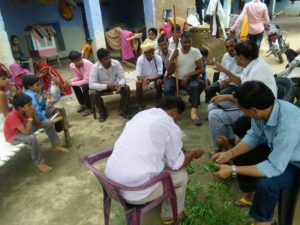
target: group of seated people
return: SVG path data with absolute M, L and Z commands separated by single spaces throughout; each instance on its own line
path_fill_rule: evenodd
M 190 32 L 183 32 L 180 37 L 181 49 L 176 47 L 172 50 L 168 49 L 169 42 L 167 36 L 161 35 L 155 44 L 156 37 L 149 37 L 141 46 L 143 53 L 137 60 L 136 71 L 137 78 L 136 85 L 137 102 L 140 112 L 129 121 L 114 146 L 114 150 L 107 163 L 105 170 L 107 177 L 124 185 L 137 186 L 147 181 L 162 172 L 167 164 L 170 169 L 177 200 L 179 218 L 186 216 L 184 200 L 187 182 L 186 166 L 194 159 L 200 158 L 204 151 L 198 148 L 183 153 L 182 131 L 177 124 L 185 110 L 186 106 L 180 97 L 175 97 L 177 82 L 180 88 L 186 89 L 190 95 L 188 101 L 191 106 L 191 118 L 197 126 L 201 125 L 198 112 L 201 92 L 205 89 L 208 106 L 208 122 L 212 144 L 217 151 L 212 153 L 212 160 L 218 165 L 218 171 L 213 174 L 220 179 L 238 176 L 241 188 L 248 195 L 234 202 L 235 204 L 251 206 L 250 215 L 254 220 L 256 225 L 266 224 L 271 225 L 275 207 L 282 189 L 289 188 L 294 184 L 297 170 L 300 166 L 300 129 L 299 108 L 289 103 L 277 99 L 277 88 L 272 70 L 263 60 L 259 59 L 259 51 L 257 46 L 249 40 L 237 43 L 229 37 L 224 43 L 226 50 L 221 63 L 215 62 L 215 69 L 220 72 L 219 80 L 206 86 L 205 63 L 208 52 L 204 49 L 191 48 L 192 36 Z M 108 93 L 119 93 L 121 97 L 119 109 L 120 116 L 129 119 L 128 107 L 130 91 L 125 79 L 123 68 L 117 60 L 111 59 L 108 49 L 100 48 L 97 52 L 98 61 L 94 64 L 83 58 L 80 52 L 74 51 L 69 52 L 70 68 L 74 75 L 70 82 L 66 82 L 56 74 L 53 68 L 41 63 L 39 77 L 27 75 L 21 79 L 25 92 L 20 91 L 14 95 L 11 102 L 14 108 L 10 113 L 7 107 L 8 103 L 4 93 L 9 87 L 9 75 L 6 69 L 0 69 L 0 112 L 6 115 L 4 130 L 6 140 L 12 144 L 27 143 L 34 164 L 42 172 L 49 172 L 52 168 L 45 163 L 35 136 L 31 132 L 43 126 L 55 151 L 67 152 L 68 150 L 62 147 L 53 125 L 48 121 L 46 114 L 46 106 L 47 90 L 51 89 L 51 84 L 59 84 L 60 92 L 69 95 L 72 87 L 80 105 L 77 112 L 83 112 L 82 117 L 92 114 L 91 103 L 95 104 L 100 114 L 99 121 L 104 122 L 108 115 L 102 97 Z M 162 185 L 158 184 L 142 192 L 122 192 L 123 197 L 131 204 L 143 204 L 156 198 L 162 194 Z M 156 92 L 157 107 L 144 110 L 143 91 L 155 86 Z M 162 209 L 161 217 L 165 224 L 173 223 L 170 201 L 164 201 Z M 225 152 L 218 152 L 219 144 L 224 148 Z M 235 145 L 236 135 L 242 140 Z M 226 165 L 232 158 L 235 165 Z M 40 79 L 42 79 L 43 93 L 40 87 Z

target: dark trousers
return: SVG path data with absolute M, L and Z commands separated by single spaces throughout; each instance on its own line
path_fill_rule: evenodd
M 221 94 L 232 94 L 237 88 L 237 86 L 231 85 L 228 86 L 228 87 L 221 89 L 220 84 L 218 81 L 213 83 L 207 87 L 206 87 L 205 91 L 206 95 L 206 102 L 209 102 L 211 98 L 215 96 L 218 91 Z
M 200 102 L 200 95 L 203 91 L 205 87 L 205 82 L 199 78 L 191 78 L 188 82 L 186 89 L 188 91 L 190 98 L 189 96 L 189 100 L 193 107 L 197 108 L 199 106 Z M 174 96 L 176 92 L 176 78 L 174 77 L 170 77 L 172 78 L 167 79 L 164 86 L 164 94 L 167 96 Z M 179 88 L 180 86 L 180 79 L 179 81 Z
M 238 175 L 238 180 L 242 191 L 251 192 L 256 192 L 253 200 L 253 204 L 251 208 L 249 213 L 252 218 L 259 222 L 267 222 L 272 221 L 273 216 L 275 207 L 279 199 L 281 191 L 285 189 L 289 189 L 293 187 L 296 181 L 297 173 L 298 168 L 292 164 L 288 164 L 286 169 L 281 175 L 274 177 L 269 178 L 265 177 L 257 177 L 259 178 L 243 176 Z M 256 164 L 267 159 L 270 149 L 265 145 L 260 145 L 248 153 L 238 157 L 233 161 L 238 165 L 251 165 Z
M 255 43 L 258 48 L 259 49 L 260 49 L 261 41 L 262 41 L 264 32 L 261 32 L 261 33 L 253 35 L 252 34 L 248 34 L 248 36 L 249 40 Z
M 102 96 L 112 94 L 112 92 L 108 90 L 99 91 L 95 90 L 90 90 L 90 95 L 92 104 L 94 104 L 98 109 L 101 117 L 105 116 L 107 115 L 107 111 L 104 105 L 104 102 Z M 125 86 L 121 88 L 120 95 L 121 97 L 119 107 L 119 112 L 127 112 L 128 110 L 128 106 L 130 94 L 130 89 L 128 85 L 125 85 Z
M 142 81 L 138 80 L 136 83 L 136 91 L 137 103 L 139 107 L 144 105 L 143 98 L 143 85 Z M 159 101 L 161 99 L 162 95 L 162 89 L 163 79 L 158 79 L 154 81 L 155 85 L 156 93 L 156 101 Z
M 80 105 L 84 105 L 87 107 L 85 108 L 91 109 L 91 105 L 89 91 L 89 85 L 87 84 L 85 84 L 81 86 L 72 86 L 73 89 L 76 97 Z

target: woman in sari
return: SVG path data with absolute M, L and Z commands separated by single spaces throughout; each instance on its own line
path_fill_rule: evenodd
M 71 87 L 69 83 L 63 80 L 62 76 L 61 76 L 57 70 L 50 66 L 46 63 L 42 61 L 40 61 L 37 66 L 38 66 L 39 72 L 40 79 L 41 77 L 43 90 L 47 91 L 48 93 L 51 97 L 50 102 L 55 103 L 53 102 L 57 102 L 60 99 L 62 95 L 71 95 L 72 93 Z

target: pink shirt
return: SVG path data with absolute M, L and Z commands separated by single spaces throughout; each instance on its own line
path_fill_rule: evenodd
M 250 2 L 245 4 L 245 5 L 242 12 L 234 24 L 231 29 L 236 30 L 237 28 L 243 20 L 245 15 L 249 16 L 248 17 L 248 33 L 253 35 L 258 34 L 264 31 L 264 24 L 268 24 L 269 22 L 269 18 L 267 6 L 259 0 L 253 0 Z
M 70 69 L 72 72 L 74 76 L 70 81 L 72 86 L 81 86 L 89 83 L 89 77 L 91 69 L 93 65 L 90 61 L 86 59 L 82 59 L 84 65 L 79 68 L 76 67 L 74 63 L 71 63 L 70 65 Z

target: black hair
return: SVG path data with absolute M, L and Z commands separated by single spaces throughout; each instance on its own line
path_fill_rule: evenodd
M 181 35 L 181 39 L 186 38 L 192 38 L 192 33 L 189 31 L 184 31 Z
M 152 27 L 148 29 L 148 34 L 150 31 L 152 32 L 156 35 L 154 36 L 157 36 L 158 30 L 156 28 Z
M 227 37 L 225 40 L 225 42 L 230 41 L 232 41 L 234 44 L 238 42 L 237 41 L 236 38 L 235 38 L 231 36 Z
M 234 96 L 237 100 L 239 105 L 243 108 L 245 109 L 249 109 L 253 107 L 261 110 L 266 109 L 273 105 L 275 100 L 275 97 L 271 89 L 262 82 L 258 81 L 247 81 L 239 86 L 237 90 L 235 91 Z
M 166 35 L 163 35 L 159 37 L 158 40 L 158 44 L 165 41 L 168 42 L 168 39 Z
M 157 104 L 156 108 L 160 108 L 164 110 L 169 110 L 175 108 L 177 109 L 179 113 L 181 113 L 185 111 L 185 108 L 186 106 L 184 102 L 180 97 L 168 96 L 163 98 L 162 98 L 158 104 Z
M 257 46 L 253 41 L 247 40 L 246 41 L 240 42 L 235 45 L 235 50 L 237 55 L 241 55 L 245 57 L 247 59 L 251 61 L 258 58 L 259 56 L 259 50 Z
M 251 118 L 247 116 L 244 115 L 244 116 L 239 117 L 234 123 L 232 126 L 233 132 L 236 135 L 241 139 L 242 138 L 246 135 L 247 131 L 251 128 Z
M 80 52 L 73 50 L 72 51 L 71 50 L 69 54 L 69 58 L 71 61 L 75 61 L 81 59 L 82 55 Z
M 107 49 L 103 48 L 99 48 L 101 49 L 98 49 L 97 54 L 97 58 L 100 60 L 104 58 L 109 56 L 110 54 L 110 53 Z
M 26 89 L 28 89 L 36 83 L 40 82 L 39 81 L 39 78 L 33 75 L 27 75 L 26 77 L 25 75 L 22 81 L 23 87 Z
M 199 50 L 202 56 L 203 56 L 207 57 L 209 53 L 208 49 L 203 47 L 200 47 Z
M 176 28 L 176 31 L 180 31 L 181 28 L 179 24 L 174 25 L 176 26 L 172 25 L 171 30 L 173 32 L 174 32 Z
M 13 39 L 18 38 L 19 39 L 17 35 L 13 35 L 11 36 L 10 37 L 10 41 L 12 44 L 13 40 Z
M 23 106 L 29 103 L 33 101 L 32 100 L 31 97 L 25 94 L 20 92 L 21 93 L 17 93 L 13 98 L 12 103 L 14 107 L 14 108 L 18 110 L 19 107 L 25 107 Z

